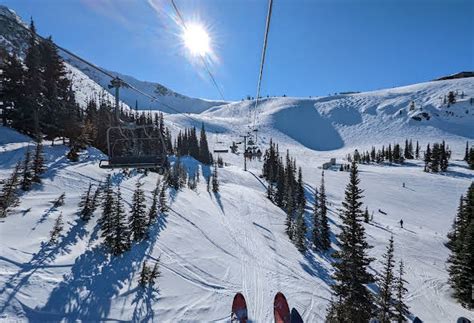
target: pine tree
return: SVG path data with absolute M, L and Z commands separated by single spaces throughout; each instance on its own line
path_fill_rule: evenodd
M 204 164 L 208 165 L 212 164 L 212 156 L 210 152 L 209 151 L 207 138 L 205 130 L 204 124 L 202 124 L 200 133 L 199 150 L 199 161 L 203 163 Z
M 217 165 L 215 165 L 213 170 L 212 181 L 212 190 L 214 193 L 218 193 L 219 191 L 219 185 L 217 169 Z
M 420 153 L 420 149 L 418 141 L 416 142 L 415 157 L 417 159 L 419 159 Z
M 394 255 L 394 247 L 393 236 L 391 236 L 388 247 L 386 252 L 383 256 L 384 261 L 383 264 L 383 270 L 381 275 L 378 280 L 379 280 L 379 293 L 377 298 L 378 312 L 377 316 L 381 323 L 389 323 L 394 314 L 393 310 L 392 299 L 392 295 L 394 288 L 394 272 L 393 272 L 395 264 Z
M 114 210 L 114 206 L 116 202 L 115 199 L 115 195 L 112 186 L 111 177 L 109 174 L 104 185 L 104 193 L 102 205 L 102 215 L 98 221 L 101 231 L 101 237 L 104 238 L 105 245 L 111 245 L 112 243 L 111 236 L 112 238 L 112 222 Z
M 474 282 L 474 278 L 472 274 L 474 271 L 474 183 L 472 183 L 468 189 L 466 196 L 461 198 L 456 217 L 454 222 L 453 229 L 448 235 L 449 240 L 447 245 L 451 252 L 448 261 L 449 282 L 454 291 L 454 297 L 465 307 L 469 309 L 474 308 L 474 302 L 472 298 L 472 290 Z
M 366 207 L 364 214 L 364 221 L 365 223 L 369 223 L 370 219 L 368 208 Z
M 58 242 L 57 241 L 62 232 L 64 223 L 63 222 L 62 217 L 62 213 L 60 213 L 60 214 L 56 220 L 52 230 L 50 233 L 50 244 L 54 244 Z
M 26 117 L 24 113 L 25 105 L 25 90 L 24 86 L 25 76 L 25 72 L 22 64 L 15 54 L 7 54 L 2 67 L 3 72 L 0 76 L 2 87 L 2 99 L 3 103 L 2 112 L 2 122 L 5 127 L 11 122 L 12 127 L 22 132 L 26 132 L 26 127 L 29 126 L 25 122 Z
M 463 160 L 467 162 L 469 161 L 469 143 L 470 142 L 466 141 L 465 154 Z
M 110 243 L 109 247 L 113 255 L 119 255 L 130 249 L 130 233 L 128 229 L 125 217 L 125 212 L 123 202 L 121 195 L 120 187 L 118 187 L 115 202 L 113 209 L 111 225 L 111 230 Z
M 23 162 L 22 172 L 21 185 L 21 189 L 24 191 L 28 191 L 31 189 L 32 183 L 32 179 L 33 177 L 31 171 L 31 156 L 29 148 L 29 146 L 26 151 L 25 156 Z
M 304 213 L 298 212 L 296 219 L 295 228 L 295 244 L 300 252 L 304 252 L 306 249 L 305 238 L 307 229 L 304 218 Z
M 92 184 L 90 183 L 87 190 L 81 197 L 79 204 L 80 212 L 79 210 L 79 215 L 83 221 L 88 221 L 91 217 L 92 213 L 91 206 L 91 196 Z
M 94 192 L 90 201 L 90 211 L 92 216 L 93 214 L 97 208 L 98 204 L 99 206 L 99 201 L 101 197 L 102 191 L 101 183 L 100 182 L 97 186 L 97 187 Z
M 40 47 L 33 19 L 30 24 L 30 35 L 29 44 L 24 61 L 26 66 L 25 83 L 25 102 L 22 111 L 24 126 L 24 130 L 27 134 L 32 135 L 38 138 L 41 130 L 40 128 L 39 119 L 40 110 L 43 104 L 42 94 L 44 90 L 44 82 L 41 71 L 41 58 Z
M 149 278 L 149 283 L 152 287 L 153 286 L 157 283 L 157 279 L 162 276 L 159 268 L 160 264 L 160 256 L 155 263 L 155 264 L 152 271 L 151 272 Z
M 36 183 L 41 183 L 41 176 L 44 172 L 45 170 L 44 163 L 43 148 L 41 140 L 39 141 L 38 141 L 36 145 L 34 157 L 32 167 L 33 174 L 32 181 Z
M 404 266 L 403 261 L 400 261 L 398 275 L 395 281 L 395 293 L 396 291 L 394 306 L 394 319 L 399 323 L 405 322 L 405 315 L 409 314 L 408 306 L 405 303 L 405 296 L 408 291 L 405 286 L 407 282 L 403 277 L 404 273 Z
M 2 188 L 0 192 L 0 218 L 6 217 L 11 208 L 15 207 L 19 204 L 18 189 L 20 182 L 20 174 L 21 164 L 19 161 L 14 168 L 9 178 L 5 180 Z
M 324 172 L 322 172 L 322 176 L 321 183 L 319 191 L 319 214 L 321 229 L 320 228 L 321 240 L 321 251 L 327 251 L 331 248 L 330 234 L 330 230 L 329 223 L 327 215 L 327 199 L 325 191 L 325 187 Z
M 429 172 L 430 171 L 431 163 L 431 151 L 430 146 L 428 143 L 424 156 L 424 160 L 425 164 L 424 169 L 425 172 Z
M 144 261 L 141 272 L 140 271 L 139 281 L 139 285 L 142 287 L 146 287 L 149 281 L 150 275 L 150 269 L 148 266 L 146 261 Z
M 149 220 L 147 218 L 145 209 L 146 209 L 144 192 L 142 188 L 143 184 L 138 180 L 135 185 L 135 190 L 132 199 L 132 207 L 131 211 L 130 220 L 131 235 L 134 241 L 140 241 L 146 238 Z
M 312 238 L 313 248 L 316 250 L 321 250 L 322 248 L 321 235 L 321 224 L 319 200 L 319 194 L 316 188 L 314 198 L 313 219 L 313 223 Z
M 159 210 L 162 215 L 168 211 L 168 204 L 166 190 L 165 185 L 162 185 L 161 188 L 159 196 Z
M 345 191 L 345 199 L 342 203 L 342 209 L 340 215 L 342 220 L 341 231 L 338 237 L 340 244 L 340 250 L 335 252 L 333 256 L 337 260 L 334 264 L 335 270 L 333 277 L 335 283 L 332 288 L 335 301 L 332 301 L 328 310 L 328 315 L 327 319 L 339 322 L 349 322 L 356 318 L 362 322 L 366 322 L 371 318 L 373 307 L 373 303 L 372 296 L 365 286 L 366 285 L 373 282 L 373 276 L 366 270 L 373 259 L 368 257 L 367 251 L 370 247 L 366 241 L 365 230 L 362 224 L 363 212 L 361 208 L 362 204 L 361 200 L 363 191 L 359 187 L 360 181 L 358 177 L 358 171 L 356 162 L 352 162 L 350 173 L 350 180 Z
M 154 189 L 152 195 L 152 203 L 148 212 L 148 221 L 149 225 L 150 225 L 156 221 L 158 214 L 158 208 L 160 189 L 160 179 L 158 178 Z

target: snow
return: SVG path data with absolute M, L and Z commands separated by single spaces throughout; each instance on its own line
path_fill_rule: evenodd
M 125 178 L 120 172 L 101 170 L 97 164 L 103 154 L 92 148 L 82 153 L 78 163 L 71 163 L 64 156 L 68 148 L 60 145 L 52 147 L 46 144 L 45 151 L 48 169 L 43 182 L 22 195 L 20 204 L 11 215 L 0 221 L 0 321 L 43 321 L 152 320 L 160 322 L 191 321 L 229 321 L 231 300 L 238 290 L 246 296 L 251 321 L 267 322 L 272 320 L 272 301 L 276 292 L 283 290 L 291 307 L 297 308 L 306 322 L 322 322 L 331 296 L 330 289 L 332 268 L 330 256 L 311 252 L 300 254 L 284 233 L 285 214 L 265 198 L 265 183 L 259 178 L 261 162 L 249 162 L 249 172 L 243 172 L 242 155 L 223 154 L 224 161 L 231 165 L 219 170 L 220 194 L 207 193 L 204 178 L 212 172 L 188 157 L 182 160 L 191 171 L 200 170 L 201 180 L 196 190 L 169 191 L 171 211 L 151 228 L 149 240 L 133 246 L 133 250 L 113 259 L 102 248 L 97 223 L 100 209 L 86 226 L 77 217 L 79 197 L 91 183 L 96 184 L 111 173 L 115 185 L 120 184 L 125 201 L 129 204 L 136 180 L 140 178 L 145 184 L 148 206 L 158 174 L 134 174 Z M 307 210 L 309 220 L 314 187 L 320 186 L 321 164 L 336 156 L 338 164 L 348 152 L 396 142 L 402 143 L 407 138 L 420 141 L 423 150 L 426 143 L 445 140 L 453 150 L 452 164 L 445 174 L 424 174 L 421 161 L 411 161 L 403 166 L 360 165 L 360 174 L 365 203 L 374 215 L 374 222 L 366 226 L 369 243 L 375 247 L 369 253 L 377 259 L 371 266 L 375 274 L 381 269 L 380 261 L 390 236 L 394 236 L 396 258 L 405 261 L 409 293 L 407 299 L 413 319 L 416 315 L 426 322 L 454 322 L 458 316 L 473 318 L 473 312 L 464 309 L 452 299 L 445 262 L 449 251 L 443 244 L 455 214 L 459 198 L 474 179 L 474 174 L 462 160 L 465 142 L 474 138 L 474 107 L 469 104 L 469 98 L 474 96 L 474 78 L 425 83 L 399 88 L 355 94 L 316 98 L 264 98 L 258 106 L 257 122 L 261 147 L 266 147 L 271 138 L 279 144 L 280 152 L 289 149 L 303 170 L 309 204 Z M 187 126 L 205 123 L 211 148 L 222 141 L 229 145 L 248 130 L 250 101 L 241 101 L 214 107 L 193 116 L 197 122 L 179 114 L 166 115 L 165 120 L 174 133 Z M 0 127 L 0 179 L 7 177 L 17 160 L 21 159 L 27 146 L 33 144 L 30 139 L 7 128 Z M 336 235 L 340 222 L 338 214 L 349 173 L 328 169 L 325 174 L 331 230 Z M 162 268 L 158 292 L 143 291 L 138 286 L 138 278 L 143 261 L 153 262 L 160 257 Z M 58 245 L 46 246 L 51 228 L 61 211 L 64 217 L 65 229 Z M 453 90 L 465 93 L 465 98 L 448 108 L 439 98 Z M 429 120 L 416 121 L 411 118 L 421 107 L 432 116 Z M 56 210 L 50 202 L 66 192 L 65 205 Z M 83 88 L 96 86 L 83 77 Z M 415 101 L 417 109 L 409 111 L 410 101 Z M 400 219 L 404 220 L 404 230 L 399 225 Z

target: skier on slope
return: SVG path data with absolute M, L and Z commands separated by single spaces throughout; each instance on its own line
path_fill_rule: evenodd
M 400 227 L 403 228 L 403 219 L 401 219 L 400 222 Z

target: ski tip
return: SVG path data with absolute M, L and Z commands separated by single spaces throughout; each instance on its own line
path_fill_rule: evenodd
M 298 311 L 294 308 L 292 308 L 291 313 L 291 323 L 302 323 L 304 322 Z
M 247 322 L 248 317 L 247 316 L 247 307 L 245 299 L 242 293 L 238 292 L 234 297 L 232 305 L 231 323 L 232 322 L 240 322 L 244 323 Z
M 275 295 L 274 304 L 274 312 L 275 322 L 278 323 L 289 323 L 290 321 L 290 312 L 288 304 L 286 298 L 283 293 L 279 292 Z

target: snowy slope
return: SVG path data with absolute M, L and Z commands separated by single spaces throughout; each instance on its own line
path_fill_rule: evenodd
M 227 103 L 222 101 L 216 101 L 197 98 L 193 98 L 177 93 L 158 83 L 137 80 L 136 78 L 113 71 L 108 72 L 119 77 L 128 83 L 146 93 L 155 96 L 158 100 L 152 100 L 130 89 L 121 89 L 121 101 L 130 107 L 134 107 L 137 100 L 140 108 L 152 109 L 168 113 L 184 112 L 195 113 L 199 113 L 211 107 Z M 77 100 L 81 105 L 85 105 L 87 99 L 104 95 L 111 98 L 114 90 L 107 87 L 110 83 L 110 78 L 87 65 L 63 52 L 60 52 L 66 62 L 66 66 L 68 70 L 77 94 Z M 29 37 L 29 33 L 18 26 L 17 23 L 24 24 L 14 11 L 0 4 L 0 46 L 10 52 L 14 52 L 21 56 L 25 54 Z
M 138 245 L 121 257 L 111 259 L 101 248 L 96 221 L 100 212 L 84 227 L 76 215 L 79 196 L 90 182 L 96 183 L 112 173 L 115 185 L 120 183 L 125 200 L 129 203 L 136 180 L 141 177 L 145 184 L 148 206 L 157 175 L 134 174 L 129 179 L 116 172 L 98 169 L 99 152 L 91 148 L 81 156 L 81 162 L 73 165 L 64 158 L 65 146 L 46 147 L 49 169 L 43 184 L 24 195 L 21 204 L 12 215 L 0 222 L 0 320 L 42 321 L 59 319 L 93 321 L 99 318 L 115 320 L 152 320 L 162 322 L 187 321 L 228 321 L 231 301 L 235 292 L 243 291 L 249 305 L 250 317 L 255 322 L 271 322 L 273 296 L 278 291 L 284 291 L 291 305 L 299 310 L 306 322 L 322 322 L 330 298 L 331 268 L 329 256 L 311 252 L 301 255 L 284 234 L 285 214 L 265 198 L 265 186 L 259 178 L 261 163 L 254 161 L 249 163 L 250 172 L 242 172 L 242 155 L 227 154 L 222 157 L 231 165 L 220 170 L 221 191 L 217 195 L 206 193 L 204 177 L 209 176 L 211 170 L 200 166 L 190 159 L 184 160 L 191 172 L 200 169 L 201 181 L 196 191 L 169 192 L 172 211 L 151 229 L 151 240 Z M 474 175 L 461 160 L 465 142 L 473 139 L 473 110 L 468 101 L 474 94 L 472 78 L 419 84 L 401 88 L 342 96 L 311 99 L 285 98 L 265 99 L 259 107 L 258 123 L 263 146 L 272 138 L 278 142 L 281 150 L 288 149 L 302 167 L 308 196 L 308 220 L 311 210 L 313 188 L 319 185 L 322 163 L 335 156 L 339 161 L 352 149 L 404 141 L 406 137 L 426 143 L 445 139 L 453 149 L 453 159 L 447 174 L 424 174 L 420 160 L 401 166 L 360 165 L 361 184 L 364 190 L 364 202 L 374 214 L 374 222 L 366 226 L 372 256 L 380 260 L 390 235 L 394 234 L 396 258 L 406 263 L 409 294 L 407 298 L 412 317 L 417 316 L 426 322 L 453 322 L 460 316 L 474 318 L 473 313 L 464 309 L 451 298 L 445 262 L 449 252 L 444 246 L 460 196 L 474 179 Z M 247 128 L 249 101 L 214 108 L 195 116 L 198 122 L 179 115 L 167 115 L 166 120 L 174 132 L 202 121 L 208 129 L 211 148 L 220 140 L 228 144 Z M 0 128 L 0 178 L 6 177 L 29 143 L 27 138 L 5 128 Z M 340 221 L 337 215 L 348 178 L 348 173 L 329 170 L 326 175 L 331 231 L 337 234 Z M 158 294 L 141 293 L 137 283 L 143 260 L 152 261 L 161 256 L 162 270 Z M 64 236 L 57 247 L 44 246 L 58 212 L 63 212 L 66 222 Z M 450 90 L 464 91 L 465 98 L 449 108 L 441 105 L 438 98 Z M 412 99 L 432 115 L 431 120 L 416 121 L 410 117 L 418 111 L 406 111 Z M 50 202 L 65 191 L 67 204 L 59 210 L 51 209 Z M 382 268 L 378 260 L 371 265 L 375 274 Z M 400 229 L 398 222 L 402 217 L 406 228 Z M 443 115 L 447 108 L 455 115 Z

